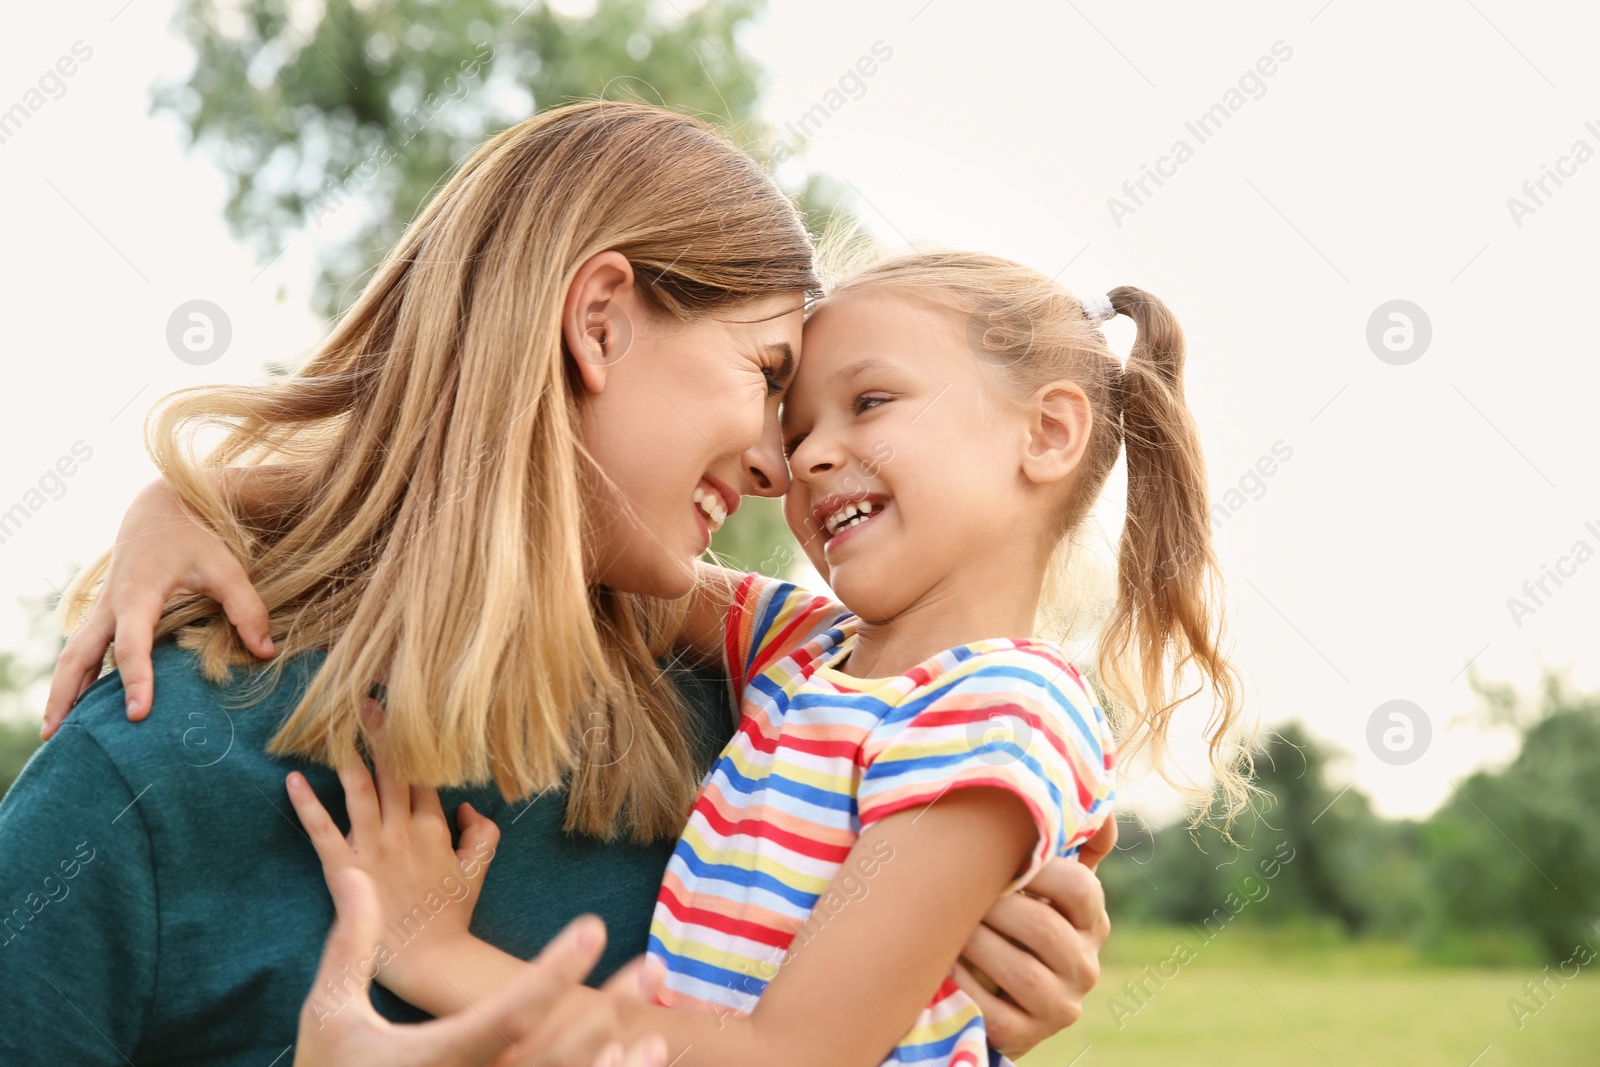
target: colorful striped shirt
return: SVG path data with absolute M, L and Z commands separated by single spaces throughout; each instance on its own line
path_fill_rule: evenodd
M 951 789 L 978 786 L 1001 787 L 1022 799 L 1038 825 L 1039 842 L 1006 891 L 1020 888 L 1054 855 L 1073 855 L 1108 817 L 1113 796 L 1113 743 L 1105 717 L 1090 687 L 1058 646 L 1048 641 L 996 639 L 951 648 L 896 677 L 860 679 L 836 669 L 855 646 L 858 620 L 845 607 L 792 585 L 752 574 L 740 582 L 726 620 L 724 651 L 742 715 L 738 731 L 705 777 L 665 874 L 648 944 L 669 971 L 660 1004 L 733 1016 L 750 1013 L 819 903 L 833 913 L 874 874 L 879 857 L 857 856 L 854 872 L 840 872 L 862 830 L 898 811 L 926 806 Z M 976 1065 L 992 1062 L 983 1021 L 976 1003 L 948 975 L 885 1064 Z

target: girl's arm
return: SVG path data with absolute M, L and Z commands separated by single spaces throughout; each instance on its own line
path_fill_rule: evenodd
M 665 1045 L 658 1036 L 634 1044 L 623 1060 L 611 1000 L 649 997 L 658 984 L 651 976 L 620 973 L 607 984 L 607 996 L 585 998 L 593 1009 L 587 1014 L 573 1013 L 564 997 L 577 987 L 600 955 L 604 926 L 592 918 L 576 920 L 494 997 L 452 1017 L 411 1025 L 395 1025 L 378 1015 L 368 997 L 369 978 L 366 964 L 374 944 L 383 938 L 381 906 L 373 883 L 359 872 L 349 872 L 332 887 L 338 911 L 317 974 L 302 1009 L 293 1067 L 484 1067 L 501 1063 L 513 1048 L 521 1059 L 535 1049 L 548 1067 L 664 1067 Z M 321 1002 L 321 989 L 347 988 L 353 982 L 353 995 L 333 1010 Z M 557 1006 L 567 1011 L 559 1021 L 552 1016 Z M 535 1037 L 534 1030 L 557 1031 Z
M 674 646 L 699 665 L 715 665 L 722 663 L 725 622 L 738 585 L 745 577 L 745 573 L 697 561 L 695 586 L 690 596 L 689 610 Z
M 153 703 L 153 688 L 150 652 L 153 632 L 167 601 L 175 595 L 192 593 L 213 597 L 239 632 L 245 646 L 262 659 L 273 655 L 267 609 L 249 580 L 244 568 L 226 545 L 188 509 L 174 491 L 159 479 L 138 493 L 121 524 L 104 583 L 87 618 L 69 638 L 58 660 L 46 705 L 42 737 L 52 736 L 79 696 L 99 677 L 107 648 L 115 637 L 117 666 L 123 678 L 128 718 L 144 719 Z M 277 490 L 290 468 L 270 466 L 217 470 L 218 488 L 243 516 L 266 514 L 278 504 Z
M 868 827 L 854 845 L 833 888 L 819 899 L 848 901 L 835 912 L 817 910 L 750 1016 L 738 1017 L 641 1005 L 623 1007 L 623 1040 L 636 1040 L 657 1032 L 667 1039 L 670 1061 L 681 1067 L 806 1064 L 877 1065 L 910 1027 L 945 979 L 970 933 L 1026 861 L 1039 834 L 1023 802 L 1013 794 L 991 787 L 967 787 L 948 791 L 927 807 L 897 812 Z M 379 980 L 403 998 L 435 1014 L 452 1014 L 494 995 L 523 969 L 523 962 L 466 934 L 464 910 L 452 935 L 408 948 L 380 971 Z M 290 795 L 314 844 L 336 879 L 339 861 L 371 869 L 382 884 L 394 871 L 421 871 L 460 860 L 467 845 L 451 854 L 435 833 L 413 835 L 404 853 L 384 850 L 395 834 L 370 834 L 375 845 L 350 847 L 309 789 L 297 784 Z M 381 818 L 412 821 L 411 802 L 396 789 L 397 811 Z M 579 988 L 570 993 L 575 1011 L 598 992 Z M 408 890 L 397 885 L 389 891 L 395 900 L 408 900 Z M 341 772 L 348 791 L 361 773 Z M 415 852 L 434 848 L 432 860 L 422 861 Z M 438 878 L 430 872 L 414 884 L 432 884 Z M 870 871 L 864 895 L 858 872 Z

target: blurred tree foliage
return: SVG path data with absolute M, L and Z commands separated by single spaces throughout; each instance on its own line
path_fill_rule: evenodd
M 597 0 L 588 16 L 565 15 L 540 0 L 327 0 L 319 5 L 284 4 L 279 0 L 181 0 L 176 20 L 196 53 L 195 70 L 184 80 L 155 87 L 152 109 L 177 115 L 192 141 L 212 154 L 230 184 L 225 216 L 235 234 L 253 244 L 266 264 L 302 234 L 316 242 L 316 311 L 332 319 L 352 302 L 365 278 L 427 199 L 460 162 L 493 134 L 541 109 L 585 98 L 637 99 L 692 113 L 722 126 L 759 158 L 771 137 L 755 115 L 762 71 L 739 47 L 737 32 L 763 9 L 764 0 L 708 0 L 700 6 L 656 0 Z M 754 568 L 788 538 L 780 516 L 772 508 L 743 508 L 719 534 L 716 546 L 729 561 Z M 846 209 L 840 184 L 812 175 L 793 194 L 815 231 Z
M 319 5 L 282 4 L 279 0 L 181 0 L 177 20 L 197 55 L 194 70 L 185 81 L 155 87 L 152 109 L 176 114 L 195 144 L 208 148 L 230 183 L 227 222 L 267 260 L 311 225 L 320 264 L 317 310 L 332 318 L 352 300 L 364 278 L 447 174 L 489 136 L 541 109 L 588 97 L 641 99 L 693 113 L 746 132 L 758 92 L 759 70 L 737 45 L 736 30 L 759 12 L 763 0 L 711 0 L 684 18 L 673 5 L 643 0 L 600 0 L 588 17 L 567 17 L 538 0 L 327 0 Z M 337 236 L 326 231 L 329 217 L 349 210 L 356 219 L 338 219 Z
M 1594 921 L 1600 918 L 1600 694 L 1579 696 L 1547 677 L 1536 705 L 1518 715 L 1509 690 L 1475 683 L 1491 720 L 1521 731 L 1522 751 L 1506 769 L 1475 774 L 1426 822 L 1381 819 L 1358 790 L 1336 790 L 1326 779 L 1334 752 L 1292 724 L 1268 739 L 1258 754 L 1257 783 L 1270 797 L 1234 824 L 1231 843 L 1217 827 L 1151 829 L 1128 818 L 1120 825 L 1122 854 L 1101 868 L 1113 915 L 1125 920 L 1214 926 L 1232 919 L 1224 903 L 1232 892 L 1255 923 L 1328 923 L 1347 935 L 1408 939 L 1437 961 L 1487 964 L 1566 959 L 1580 941 L 1600 945 Z M 1267 877 L 1262 863 L 1292 855 Z
M 21 709 L 17 707 L 30 687 L 44 675 L 45 669 L 37 664 L 27 663 L 15 652 L 0 650 L 0 797 L 9 790 L 27 760 L 40 743 L 38 715 L 36 710 Z

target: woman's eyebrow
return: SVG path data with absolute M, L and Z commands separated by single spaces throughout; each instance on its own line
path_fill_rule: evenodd
M 776 354 L 778 358 L 778 365 L 775 372 L 778 380 L 785 383 L 792 377 L 795 367 L 795 358 L 792 346 L 787 342 L 768 343 L 765 347 L 768 352 Z

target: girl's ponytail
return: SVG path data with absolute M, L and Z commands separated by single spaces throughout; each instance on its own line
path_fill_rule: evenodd
M 1137 338 L 1113 390 L 1120 404 L 1128 489 L 1126 520 L 1118 553 L 1117 598 L 1102 638 L 1097 672 L 1114 702 L 1134 710 L 1131 734 L 1121 739 L 1124 756 L 1147 747 L 1154 767 L 1164 768 L 1170 720 L 1180 702 L 1210 688 L 1214 711 L 1206 730 L 1210 762 L 1225 801 L 1224 818 L 1231 818 L 1248 802 L 1249 753 L 1235 735 L 1241 712 L 1239 679 L 1221 649 L 1224 626 L 1215 591 L 1220 584 L 1211 539 L 1205 469 L 1197 430 L 1184 400 L 1182 378 L 1185 349 L 1183 333 L 1171 311 L 1157 297 L 1135 287 L 1119 287 L 1108 294 L 1113 308 L 1137 323 Z M 1183 687 L 1192 683 L 1191 669 L 1198 672 L 1198 686 L 1186 692 Z M 1196 823 L 1205 816 L 1209 802 L 1195 816 Z

